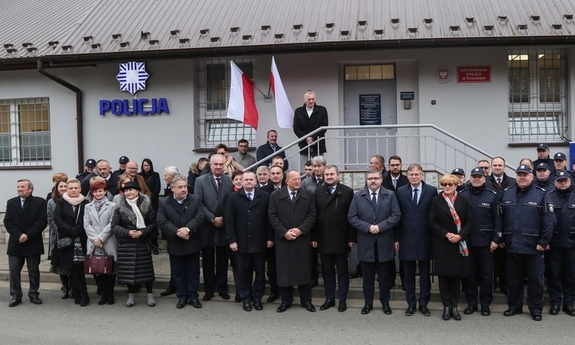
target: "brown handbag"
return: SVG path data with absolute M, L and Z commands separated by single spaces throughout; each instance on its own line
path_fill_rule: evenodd
M 101 248 L 104 254 L 96 254 L 96 247 L 94 247 L 92 253 L 85 256 L 84 265 L 84 274 L 106 274 L 108 275 L 113 274 L 113 269 L 114 255 L 108 255 L 104 248 Z

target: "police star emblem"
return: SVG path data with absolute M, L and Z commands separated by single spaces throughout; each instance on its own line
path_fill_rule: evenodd
M 120 84 L 120 90 L 129 92 L 133 95 L 140 90 L 146 90 L 146 82 L 149 76 L 145 69 L 145 62 L 127 62 L 119 65 L 119 72 L 116 78 Z
M 554 205 L 552 203 L 548 203 L 548 207 L 549 213 L 554 213 Z

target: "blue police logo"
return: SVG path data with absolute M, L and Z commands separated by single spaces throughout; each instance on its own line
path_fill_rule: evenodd
M 137 91 L 146 89 L 146 81 L 150 75 L 145 71 L 145 62 L 127 62 L 129 63 L 124 63 L 119 66 L 120 71 L 116 77 L 120 84 L 120 91 L 127 91 L 134 95 Z

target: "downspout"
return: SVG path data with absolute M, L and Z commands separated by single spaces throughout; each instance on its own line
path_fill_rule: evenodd
M 50 74 L 43 69 L 43 63 L 41 59 L 37 59 L 37 68 L 40 74 L 41 74 L 72 91 L 76 94 L 76 120 L 77 142 L 77 150 L 78 154 L 77 158 L 78 170 L 80 172 L 84 170 L 84 157 L 83 134 L 83 119 L 82 96 L 82 92 L 79 88 L 60 78 L 56 76 Z

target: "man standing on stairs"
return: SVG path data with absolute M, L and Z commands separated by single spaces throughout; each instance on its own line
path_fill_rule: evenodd
M 301 169 L 303 169 L 303 164 L 312 157 L 323 155 L 326 151 L 326 142 L 321 138 L 325 137 L 326 130 L 323 130 L 309 137 L 309 133 L 323 126 L 328 126 L 328 113 L 326 108 L 316 104 L 316 97 L 315 92 L 311 90 L 307 90 L 304 95 L 304 105 L 295 110 L 293 128 L 294 132 L 298 138 L 306 137 L 306 139 L 298 143 L 301 150 Z M 308 148 L 304 149 L 307 145 L 315 143 Z

